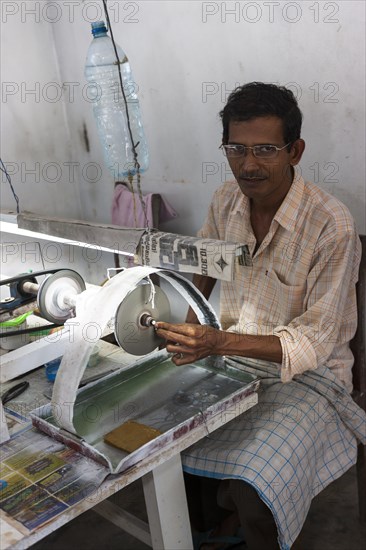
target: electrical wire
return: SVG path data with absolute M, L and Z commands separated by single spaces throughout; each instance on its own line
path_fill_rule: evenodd
M 136 171 L 137 179 L 138 196 L 143 210 L 146 226 L 149 230 L 149 225 L 147 215 L 146 205 L 142 194 L 141 183 L 140 165 L 138 161 L 138 154 L 136 148 L 139 144 L 139 142 L 135 144 L 133 140 L 133 136 L 131 128 L 128 105 L 123 84 L 121 69 L 121 63 L 119 59 L 116 43 L 114 39 L 113 31 L 108 11 L 107 4 L 108 0 L 103 0 L 103 4 L 105 15 L 113 46 L 116 58 L 119 76 L 119 81 L 125 106 L 128 130 L 134 158 L 134 163 Z M 129 178 L 132 193 L 134 199 L 133 180 L 132 174 Z M 137 226 L 136 208 L 134 204 L 135 224 Z
M 26 334 L 36 333 L 40 332 L 47 331 L 57 328 L 61 328 L 65 324 L 47 324 L 49 325 L 44 325 L 40 326 L 25 328 L 27 329 L 22 329 L 11 331 L 4 331 L 0 332 L 0 339 L 9 337 L 14 336 Z
M 11 181 L 10 175 L 9 175 L 5 166 L 1 158 L 0 159 L 0 170 L 4 173 L 6 177 L 12 192 L 14 198 L 16 203 L 16 209 L 18 215 L 20 211 L 19 198 L 15 192 L 14 188 Z

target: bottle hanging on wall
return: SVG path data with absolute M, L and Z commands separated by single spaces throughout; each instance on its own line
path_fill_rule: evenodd
M 137 169 L 129 129 L 125 103 L 120 84 L 119 74 L 115 52 L 111 38 L 107 35 L 107 30 L 104 21 L 92 23 L 93 39 L 88 49 L 85 68 L 85 78 L 91 85 L 88 89 L 88 99 L 93 101 L 95 118 L 99 137 L 103 150 L 105 163 L 117 180 L 136 175 Z M 128 58 L 122 49 L 116 45 L 121 71 L 123 86 L 128 107 L 129 121 L 138 161 L 140 174 L 147 170 L 149 161 L 149 153 L 142 123 L 139 103 Z

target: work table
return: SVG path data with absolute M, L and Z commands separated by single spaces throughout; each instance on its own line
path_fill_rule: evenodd
M 37 517 L 19 522 L 4 511 L 4 502 L 11 506 L 10 495 L 0 499 L 1 549 L 28 547 L 91 508 L 155 549 L 188 550 L 193 548 L 184 485 L 180 453 L 210 433 L 257 403 L 257 386 L 252 387 L 240 404 L 231 403 L 225 410 L 225 414 L 217 414 L 162 448 L 158 448 L 121 474 L 111 476 L 107 468 L 65 447 L 29 425 L 29 412 L 48 403 L 52 385 L 45 377 L 44 366 L 18 379 L 2 385 L 2 392 L 22 380 L 27 380 L 30 385 L 26 392 L 7 404 L 5 408 L 22 417 L 20 424 L 16 423 L 15 429 L 23 430 L 0 447 L 1 454 L 5 456 L 1 463 L 1 480 L 16 474 L 26 478 L 26 490 L 30 491 L 29 486 L 37 485 L 49 492 L 53 486 L 50 480 L 50 471 L 37 473 L 33 480 L 18 466 L 20 453 L 18 448 L 22 438 L 26 438 L 27 444 L 36 441 L 44 450 L 47 456 L 47 448 L 53 456 L 57 456 L 54 473 L 58 474 L 62 468 L 71 468 L 70 463 L 79 462 L 83 469 L 95 478 L 94 488 L 85 490 L 85 494 L 73 495 L 73 500 L 65 504 L 65 499 L 57 497 L 66 489 L 61 479 L 56 496 L 48 494 L 51 504 L 46 521 L 37 525 Z M 142 478 L 149 523 L 148 525 L 106 499 L 139 478 Z M 130 356 L 112 344 L 100 341 L 100 363 L 94 367 L 87 367 L 82 380 L 128 366 L 131 360 Z M 58 468 L 57 460 L 63 461 Z M 17 473 L 16 467 L 23 471 Z M 27 516 L 27 509 L 22 516 Z M 52 516 L 53 505 L 55 512 Z

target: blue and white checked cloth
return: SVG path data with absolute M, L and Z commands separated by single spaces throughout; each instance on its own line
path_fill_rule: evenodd
M 288 550 L 296 539 L 304 523 L 313 497 L 355 464 L 357 456 L 357 439 L 366 444 L 366 415 L 354 402 L 343 386 L 329 369 L 323 367 L 295 376 L 291 382 L 283 384 L 280 380 L 279 366 L 273 363 L 255 362 L 239 358 L 225 359 L 231 364 L 252 373 L 261 378 L 258 405 L 233 420 L 184 452 L 182 458 L 184 470 L 193 474 L 222 479 L 234 478 L 242 479 L 254 487 L 263 501 L 270 507 L 276 522 L 281 550 Z

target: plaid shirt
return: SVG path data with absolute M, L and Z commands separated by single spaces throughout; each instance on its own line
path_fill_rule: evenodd
M 295 176 L 292 186 L 274 217 L 268 233 L 255 253 L 256 238 L 251 227 L 249 199 L 242 193 L 236 182 L 225 183 L 215 193 L 204 226 L 198 234 L 202 237 L 248 244 L 253 260 L 253 267 L 238 266 L 234 282 L 221 282 L 220 312 L 223 329 L 240 333 L 279 336 L 282 348 L 283 356 L 280 375 L 283 382 L 289 382 L 293 376 L 322 365 L 330 368 L 348 390 L 352 391 L 352 372 L 353 358 L 349 345 L 357 327 L 355 284 L 357 280 L 361 249 L 353 218 L 343 204 L 323 190 L 299 176 Z

